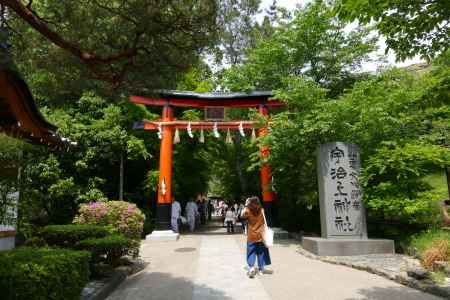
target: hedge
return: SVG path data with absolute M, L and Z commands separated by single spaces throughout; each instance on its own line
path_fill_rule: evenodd
M 86 250 L 91 252 L 93 257 L 93 261 L 97 262 L 105 258 L 105 262 L 110 265 L 114 266 L 118 264 L 119 260 L 123 255 L 127 254 L 132 246 L 133 241 L 119 234 L 112 235 L 100 238 L 92 238 L 83 240 L 78 243 L 76 247 L 79 249 Z
M 37 234 L 38 237 L 43 239 L 47 245 L 55 247 L 68 248 L 74 248 L 77 243 L 82 240 L 90 238 L 100 238 L 109 235 L 109 231 L 106 227 L 102 226 L 94 225 L 90 225 L 70 224 L 68 225 L 52 225 L 46 226 L 39 230 Z
M 90 253 L 86 251 L 80 251 L 61 249 L 33 248 L 20 248 L 13 250 L 0 252 L 0 283 L 1 299 L 8 300 L 64 300 L 80 299 L 80 295 L 83 288 L 89 280 L 89 267 Z

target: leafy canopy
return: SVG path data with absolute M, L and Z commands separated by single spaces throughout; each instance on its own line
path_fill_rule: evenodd
M 295 10 L 292 17 L 286 16 L 280 17 L 278 21 L 279 24 L 269 38 L 261 38 L 255 48 L 248 49 L 246 61 L 241 65 L 233 66 L 223 74 L 222 85 L 231 90 L 270 90 L 284 87 L 289 88 L 290 82 L 297 77 L 305 77 L 329 89 L 332 95 L 338 94 L 353 81 L 354 72 L 358 70 L 362 62 L 368 59 L 368 54 L 375 49 L 375 39 L 370 37 L 367 29 L 359 27 L 349 33 L 344 32 L 345 24 L 337 20 L 332 13 L 332 7 L 318 1 L 309 4 L 302 8 Z
M 363 0 L 339 0 L 337 3 L 337 14 L 342 20 L 349 21 L 359 20 L 362 24 L 367 24 L 374 21 L 379 32 L 386 37 L 387 50 L 392 48 L 395 52 L 398 60 L 404 60 L 413 57 L 418 54 L 429 60 L 448 49 L 450 44 L 450 2 L 443 0 L 383 0 L 379 1 Z
M 173 87 L 180 73 L 184 72 L 195 62 L 204 48 L 212 45 L 215 39 L 216 29 L 216 1 L 192 1 L 100 0 L 86 1 L 82 0 L 70 1 L 30 1 L 26 7 L 20 0 L 0 1 L 11 12 L 6 22 L 11 29 L 13 49 L 16 63 L 32 87 L 59 91 L 59 95 L 67 95 L 69 90 L 76 94 L 71 97 L 62 97 L 59 101 L 77 100 L 80 96 L 76 91 L 92 89 L 99 90 L 120 87 L 122 91 L 139 91 L 146 89 Z

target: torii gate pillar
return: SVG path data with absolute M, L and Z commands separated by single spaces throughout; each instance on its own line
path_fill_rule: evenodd
M 275 194 L 272 190 L 271 186 L 272 182 L 272 169 L 270 165 L 266 163 L 262 163 L 260 171 L 260 183 L 262 194 L 262 202 L 266 215 L 267 221 L 271 227 L 272 226 L 273 216 L 273 203 L 275 199 Z M 259 113 L 265 117 L 268 123 L 269 116 L 269 112 L 267 106 L 263 105 L 259 105 L 258 109 Z M 260 151 L 260 155 L 263 160 L 270 155 L 270 147 L 262 145 Z M 258 130 L 258 136 L 263 137 L 268 134 L 268 126 L 266 125 Z
M 156 215 L 157 222 L 156 227 L 159 230 L 168 230 L 171 228 L 170 224 L 171 214 L 172 192 L 172 165 L 173 143 L 173 127 L 163 125 L 162 130 L 162 137 L 160 147 L 159 175 L 158 190 L 158 197 Z M 169 105 L 164 105 L 162 113 L 162 121 L 168 122 L 173 120 L 173 108 Z
M 172 166 L 173 144 L 173 126 L 163 125 L 162 130 L 162 134 L 160 148 L 159 177 L 158 188 L 158 197 L 156 211 L 156 230 L 146 237 L 147 240 L 160 241 L 165 241 L 176 240 L 179 238 L 179 234 L 172 231 L 171 228 L 171 214 L 172 192 Z M 173 107 L 167 104 L 168 105 L 163 106 L 161 122 L 169 122 L 173 120 Z

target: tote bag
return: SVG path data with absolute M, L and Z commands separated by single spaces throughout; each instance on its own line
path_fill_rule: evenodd
M 269 248 L 269 247 L 273 246 L 274 238 L 274 231 L 269 227 L 268 227 L 264 212 L 264 209 L 263 211 L 263 215 L 265 227 L 264 225 L 263 242 L 265 245 L 265 246 Z

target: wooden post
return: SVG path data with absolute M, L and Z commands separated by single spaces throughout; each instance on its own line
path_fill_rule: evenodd
M 272 169 L 270 165 L 266 163 L 263 163 L 260 170 L 260 184 L 262 192 L 262 196 L 263 206 L 266 212 L 266 216 L 268 220 L 269 225 L 272 226 L 273 216 L 273 203 L 275 199 L 275 193 L 271 190 L 272 176 Z M 270 154 L 270 147 L 262 145 L 260 149 L 260 154 L 262 159 L 267 158 Z M 269 112 L 267 106 L 260 105 L 258 109 L 259 113 L 265 117 L 268 123 L 269 116 Z M 268 134 L 268 124 L 258 130 L 258 134 L 261 138 Z
M 171 208 L 172 190 L 171 192 L 172 184 L 172 164 L 173 142 L 173 126 L 163 125 L 162 130 L 162 138 L 160 148 L 159 176 L 157 209 L 156 214 L 157 223 L 156 225 L 158 230 L 165 230 L 170 229 Z M 173 121 L 173 108 L 169 105 L 163 106 L 162 121 Z

